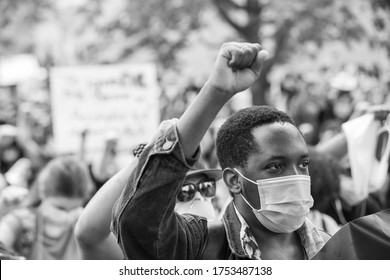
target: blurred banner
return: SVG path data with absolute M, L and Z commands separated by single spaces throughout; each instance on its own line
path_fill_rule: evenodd
M 131 147 L 141 142 L 149 141 L 158 126 L 160 121 L 159 110 L 159 91 L 156 68 L 154 64 L 122 64 L 116 65 L 62 67 L 53 68 L 50 74 L 50 82 L 51 86 L 54 144 L 57 154 L 76 153 L 80 151 L 82 133 L 86 131 L 85 147 L 86 151 L 86 159 L 92 159 L 102 152 L 107 138 L 118 138 L 118 151 L 125 151 L 129 155 Z
M 313 259 L 316 260 L 390 260 L 390 209 L 387 209 L 380 212 L 357 219 L 343 226 L 325 245 L 321 250 Z

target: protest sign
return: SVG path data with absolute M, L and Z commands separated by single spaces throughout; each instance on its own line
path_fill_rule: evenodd
M 122 64 L 120 65 L 81 66 L 69 67 L 60 67 L 52 69 L 51 74 L 52 113 L 53 119 L 53 137 L 55 150 L 58 154 L 77 153 L 80 149 L 82 132 L 88 130 L 85 144 L 87 158 L 92 159 L 103 150 L 106 138 L 113 134 L 118 138 L 118 149 L 129 154 L 132 147 L 141 142 L 148 142 L 159 125 L 159 91 L 155 64 Z

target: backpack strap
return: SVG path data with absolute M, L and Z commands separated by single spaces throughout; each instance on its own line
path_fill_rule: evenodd
M 224 226 L 222 221 L 216 221 L 208 224 L 208 230 L 204 247 L 201 254 L 200 259 L 207 260 L 212 260 L 227 259 L 229 252 L 229 248 L 225 230 Z

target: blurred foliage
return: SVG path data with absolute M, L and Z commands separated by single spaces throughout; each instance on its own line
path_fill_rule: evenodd
M 46 13 L 52 9 L 51 1 L 47 0 L 0 0 L 0 54 L 20 53 L 33 51 L 33 44 L 34 40 L 32 36 L 32 27 L 44 20 Z
M 150 51 L 154 60 L 166 67 L 170 66 L 174 63 L 176 51 L 186 46 L 186 38 L 195 30 L 201 26 L 200 14 L 206 2 L 200 1 L 168 0 L 143 1 L 139 0 L 126 1 L 118 0 L 107 1 L 97 0 L 84 0 L 80 5 L 52 4 L 56 1 L 40 0 L 1 0 L 0 5 L 0 54 L 8 54 L 24 52 L 31 52 L 42 53 L 33 37 L 35 31 L 41 24 L 53 24 L 57 26 L 60 32 L 66 33 L 57 40 L 72 40 L 74 55 L 78 63 L 114 63 L 125 59 L 142 48 Z M 40 56 L 41 60 L 49 60 L 49 63 L 43 62 L 44 65 L 54 66 L 58 60 L 63 61 L 47 53 Z M 61 41 L 56 43 L 67 45 L 65 41 Z
M 390 30 L 390 0 L 372 0 L 371 3 L 373 10 L 374 15 L 373 22 L 377 32 L 372 37 L 371 41 L 373 45 L 385 46 L 389 57 L 390 57 L 390 42 L 389 38 Z
M 288 1 L 276 0 L 270 1 L 248 0 L 212 0 L 221 16 L 237 33 L 244 41 L 267 43 L 271 46 L 270 57 L 262 71 L 262 75 L 252 89 L 254 104 L 267 104 L 265 95 L 269 85 L 268 75 L 275 64 L 283 63 L 296 53 L 305 52 L 304 44 L 309 42 L 321 47 L 327 42 L 338 40 L 348 44 L 352 41 L 364 38 L 366 32 L 359 20 L 359 15 L 353 12 L 351 1 L 321 0 L 304 0 Z
M 164 68 L 174 67 L 177 52 L 186 47 L 191 33 L 205 27 L 204 12 L 211 9 L 217 9 L 220 19 L 232 28 L 232 36 L 227 39 L 261 42 L 270 52 L 270 57 L 263 69 L 262 76 L 253 87 L 253 94 L 253 104 L 263 104 L 267 102 L 264 96 L 268 87 L 268 76 L 274 65 L 286 62 L 295 54 L 307 52 L 306 44 L 316 45 L 319 49 L 328 42 L 341 41 L 347 45 L 354 41 L 367 40 L 374 46 L 385 46 L 390 50 L 388 36 L 389 32 L 389 0 L 376 0 L 369 2 L 362 0 L 351 1 L 345 0 L 297 0 L 293 1 L 273 0 L 218 0 L 206 1 L 160 0 L 147 1 L 137 0 L 128 1 L 122 0 L 80 0 L 77 5 L 71 5 L 66 2 L 42 0 L 0 0 L 0 53 L 5 54 L 17 52 L 37 52 L 43 64 L 47 67 L 59 64 L 74 63 L 83 64 L 123 62 L 133 55 L 143 52 L 151 60 L 156 62 Z M 62 37 L 48 39 L 51 43 L 56 40 L 57 48 L 68 48 L 65 55 L 61 52 L 49 52 L 34 41 L 33 34 L 37 27 L 44 24 L 55 24 L 57 28 L 55 33 L 63 33 Z M 373 19 L 368 23 L 363 21 L 362 11 Z M 73 59 L 68 59 L 69 52 Z M 228 38 L 220 38 L 221 42 Z M 221 35 L 215 34 L 216 39 Z
M 373 6 L 375 10 L 377 8 L 383 9 L 387 9 L 388 11 L 390 8 L 390 0 L 373 0 L 372 3 Z
M 79 36 L 82 38 L 83 34 L 95 33 L 95 41 L 87 42 L 79 53 L 80 59 L 85 60 L 95 59 L 105 62 L 119 61 L 125 59 L 137 51 L 141 48 L 149 50 L 156 61 L 167 67 L 172 65 L 175 59 L 175 55 L 178 50 L 186 46 L 186 40 L 190 33 L 201 26 L 200 15 L 205 3 L 201 1 L 168 0 L 141 1 L 143 0 L 121 1 L 117 1 L 116 7 L 112 7 L 111 2 L 89 0 L 87 4 L 79 8 L 78 13 L 83 16 L 84 21 L 80 26 Z

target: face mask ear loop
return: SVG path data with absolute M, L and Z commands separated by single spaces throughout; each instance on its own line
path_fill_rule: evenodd
M 235 167 L 234 169 L 241 177 L 250 182 L 256 185 L 257 185 L 257 183 L 248 178 L 247 178 L 240 173 Z
M 235 167 L 234 169 L 241 177 L 250 182 L 256 185 L 257 185 L 257 183 L 248 178 L 247 178 L 240 173 Z M 256 210 L 245 198 L 242 194 L 241 192 L 240 195 L 246 203 L 252 210 Z
M 240 192 L 240 195 L 248 206 L 253 210 L 256 210 L 245 198 Z

